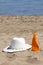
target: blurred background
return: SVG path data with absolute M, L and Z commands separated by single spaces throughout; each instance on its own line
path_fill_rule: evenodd
M 43 0 L 0 0 L 0 15 L 43 15 Z

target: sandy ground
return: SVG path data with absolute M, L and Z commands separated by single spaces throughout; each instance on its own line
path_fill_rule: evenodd
M 0 16 L 0 65 L 43 65 L 43 16 Z M 3 48 L 5 48 L 9 43 L 10 45 L 10 43 L 12 39 L 12 38 L 16 36 L 17 37 L 24 37 L 26 41 L 27 44 L 32 44 L 32 35 L 35 31 L 37 34 L 39 43 L 41 47 L 41 51 L 35 52 L 34 52 L 30 50 L 32 49 L 21 52 L 13 53 L 8 53 L 2 52 Z

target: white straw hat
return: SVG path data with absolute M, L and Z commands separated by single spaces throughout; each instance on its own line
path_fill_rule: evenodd
M 28 49 L 32 48 L 31 47 L 31 45 L 27 44 L 25 44 L 25 39 L 24 38 L 20 38 L 14 37 L 16 38 L 12 38 L 14 39 L 12 40 L 10 45 L 3 49 L 3 51 L 7 52 L 11 52 L 22 51 Z

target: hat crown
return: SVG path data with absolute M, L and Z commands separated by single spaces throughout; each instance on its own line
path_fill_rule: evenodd
M 12 39 L 10 46 L 13 48 L 17 48 L 15 49 L 19 48 L 22 48 L 25 44 L 25 39 L 23 38 L 15 38 L 17 37 L 13 38 L 13 41 Z

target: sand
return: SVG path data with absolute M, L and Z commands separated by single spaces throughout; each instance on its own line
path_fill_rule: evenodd
M 0 65 L 43 65 L 43 16 L 0 16 Z M 41 49 L 41 51 L 35 52 L 31 51 L 31 49 L 25 51 L 13 53 L 8 53 L 2 52 L 3 48 L 4 48 L 8 45 L 9 45 L 13 37 L 24 37 L 26 41 L 27 44 L 32 44 L 32 36 L 35 31 L 37 34 L 38 39 Z

